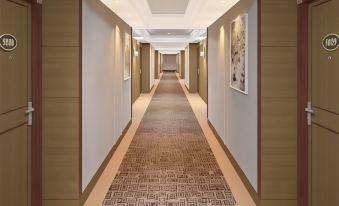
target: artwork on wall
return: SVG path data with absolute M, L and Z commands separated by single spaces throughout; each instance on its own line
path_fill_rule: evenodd
M 124 80 L 127 80 L 131 78 L 131 35 L 127 33 L 125 33 L 125 39 L 124 56 Z
M 230 87 L 236 90 L 245 94 L 248 94 L 248 14 L 244 14 L 246 15 L 240 16 L 231 23 L 230 36 L 230 42 L 231 40 L 230 49 L 231 58 L 230 73 Z

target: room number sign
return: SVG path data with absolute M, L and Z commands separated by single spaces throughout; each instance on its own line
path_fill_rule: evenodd
M 329 34 L 325 36 L 322 43 L 325 50 L 330 51 L 334 51 L 338 49 L 339 47 L 339 36 L 336 34 Z
M 0 46 L 2 50 L 9 52 L 15 50 L 15 49 L 17 46 L 17 40 L 14 35 L 8 34 L 4 34 L 0 36 Z

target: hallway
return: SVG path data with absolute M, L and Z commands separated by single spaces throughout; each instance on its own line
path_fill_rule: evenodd
M 13 0 L 0 0 L 0 206 L 215 206 L 316 206 L 339 205 L 339 160 L 339 106 L 339 69 L 339 32 L 338 28 L 339 0 L 286 0 L 280 1 L 262 0 Z
M 174 72 L 165 72 L 143 119 L 131 144 L 116 176 L 104 201 L 103 205 L 113 205 L 117 204 L 126 205 L 218 205 L 236 205 L 236 202 L 226 182 L 214 156 L 207 142 L 199 124 L 191 108 Z

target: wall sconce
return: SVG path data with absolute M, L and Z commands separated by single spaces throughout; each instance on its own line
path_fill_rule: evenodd
M 135 50 L 134 51 L 134 56 L 137 57 L 139 56 L 139 51 Z
M 205 52 L 203 51 L 200 52 L 200 57 L 204 57 L 205 56 Z
M 205 46 L 201 52 L 200 50 L 200 57 L 202 57 L 206 58 L 206 49 Z

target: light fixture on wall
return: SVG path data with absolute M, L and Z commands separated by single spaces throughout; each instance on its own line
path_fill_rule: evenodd
M 202 51 L 200 51 L 200 57 L 202 57 L 206 58 L 206 49 L 204 46 Z
M 139 56 L 139 51 L 135 50 L 134 51 L 134 56 L 137 57 Z
M 204 57 L 205 56 L 205 52 L 203 51 L 200 52 L 200 57 Z

